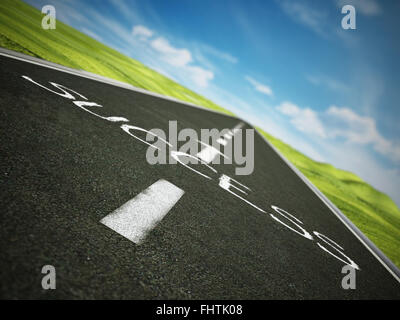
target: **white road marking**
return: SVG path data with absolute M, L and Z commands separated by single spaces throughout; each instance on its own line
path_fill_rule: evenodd
M 166 180 L 160 179 L 149 187 L 114 211 L 102 219 L 100 222 L 138 245 L 144 240 L 147 235 L 163 218 L 179 200 L 184 193 L 184 191 Z
M 228 140 L 222 138 L 218 138 L 220 139 L 216 140 L 216 142 L 224 146 L 228 143 Z
M 234 132 L 229 132 L 225 134 L 224 137 L 229 140 L 230 139 L 231 139 L 234 134 L 232 133 Z
M 212 146 L 207 146 L 199 152 L 196 156 L 203 161 L 208 164 L 213 161 L 215 157 L 219 154 L 222 155 L 222 154 L 219 150 Z
M 206 163 L 211 163 L 218 154 L 223 156 L 227 158 L 224 154 L 214 147 L 212 146 L 199 141 L 201 144 L 205 145 L 205 148 L 200 151 L 196 156 L 200 159 Z M 225 139 L 221 137 L 220 138 L 216 140 L 216 142 L 224 146 L 228 143 L 228 142 L 238 131 L 244 124 L 242 123 L 237 124 L 232 130 L 232 132 L 227 133 L 224 135 Z

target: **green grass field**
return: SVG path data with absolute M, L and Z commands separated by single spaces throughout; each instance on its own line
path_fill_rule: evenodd
M 38 10 L 20 1 L 14 0 L 1 0 L 0 5 L 0 46 L 73 68 L 84 70 L 131 84 L 138 87 L 229 114 L 233 114 L 209 100 L 184 87 L 147 67 L 141 63 L 114 50 L 59 21 L 56 30 L 42 30 L 41 25 L 41 20 L 43 16 Z M 357 176 L 349 172 L 338 169 L 328 164 L 316 162 L 302 154 L 288 145 L 259 129 L 262 134 L 309 179 L 367 236 L 398 266 L 400 265 L 400 210 L 390 198 L 372 187 Z

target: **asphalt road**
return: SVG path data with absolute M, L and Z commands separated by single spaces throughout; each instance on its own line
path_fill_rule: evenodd
M 72 101 L 44 89 L 23 78 L 23 74 L 44 86 L 59 92 L 49 81 L 68 87 L 104 107 L 94 111 L 106 116 L 119 116 L 129 119 L 129 124 L 147 129 L 160 128 L 168 132 L 168 120 L 177 120 L 178 129 L 191 128 L 199 132 L 201 128 L 233 128 L 239 123 L 238 119 L 37 65 L 0 56 L 0 214 L 0 297 L 8 299 L 116 299 L 400 299 L 400 284 L 317 196 L 259 136 L 255 134 L 255 170 L 250 176 L 235 176 L 235 165 L 211 165 L 219 172 L 210 181 L 179 164 L 151 165 L 146 161 L 147 145 L 130 136 L 120 128 L 121 123 L 106 121 L 79 108 Z M 102 219 L 160 179 L 164 179 L 184 191 L 183 195 L 162 220 L 147 236 L 141 244 L 134 243 L 101 223 Z M 336 252 L 313 234 L 313 240 L 305 238 L 272 218 L 271 213 L 298 231 L 292 223 L 275 212 L 271 206 L 282 208 L 301 221 L 304 228 L 312 235 L 314 230 L 335 241 L 360 268 L 356 273 L 356 289 L 344 290 L 341 285 L 343 263 L 321 248 L 318 243 Z M 245 198 L 267 212 L 263 213 L 218 186 L 218 177 L 221 173 L 232 177 L 252 189 Z M 42 265 L 53 265 L 56 269 L 56 290 L 42 290 Z

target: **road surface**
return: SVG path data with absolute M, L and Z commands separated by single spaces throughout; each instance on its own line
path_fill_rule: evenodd
M 146 159 L 147 145 L 121 129 L 124 124 L 146 129 L 159 128 L 168 133 L 169 121 L 177 121 L 178 129 L 190 128 L 199 133 L 204 128 L 231 129 L 241 124 L 245 130 L 252 127 L 236 118 L 132 89 L 128 85 L 108 83 L 102 79 L 28 58 L 13 57 L 2 51 L 0 58 L 0 153 L 0 231 L 1 297 L 8 299 L 307 299 L 400 299 L 400 291 L 397 270 L 379 253 L 370 248 L 359 234 L 344 223 L 334 211 L 278 154 L 259 134 L 254 135 L 254 172 L 250 175 L 235 175 L 236 164 L 225 164 L 196 167 L 211 180 L 180 164 L 149 164 Z M 56 270 L 56 290 L 44 290 L 41 286 L 43 265 L 53 265 Z M 343 266 L 352 262 L 356 265 L 356 289 L 342 289 Z M 103 107 L 88 106 L 84 109 L 77 101 L 93 102 Z M 141 137 L 139 131 L 131 130 L 131 134 Z M 232 184 L 246 192 L 241 194 Z

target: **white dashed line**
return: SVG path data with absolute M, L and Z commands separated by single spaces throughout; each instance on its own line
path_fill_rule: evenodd
M 227 158 L 224 154 L 214 147 L 212 146 L 199 141 L 199 142 L 205 146 L 205 148 L 200 151 L 196 156 L 203 161 L 208 164 L 211 163 L 218 154 L 223 156 Z M 234 127 L 230 132 L 225 134 L 223 139 L 221 136 L 220 138 L 215 141 L 221 145 L 226 146 L 226 145 L 231 138 L 235 135 L 244 124 L 240 123 Z
M 228 140 L 221 138 L 219 138 L 216 142 L 224 146 L 227 144 Z
M 224 154 L 214 147 L 209 145 L 207 145 L 207 146 L 198 153 L 197 153 L 196 157 L 200 159 L 207 164 L 211 163 L 218 154 L 221 155 L 223 155 Z
M 155 227 L 179 200 L 184 193 L 184 191 L 166 180 L 160 179 L 149 187 L 114 211 L 102 219 L 100 222 L 126 238 L 139 245 L 151 230 Z

